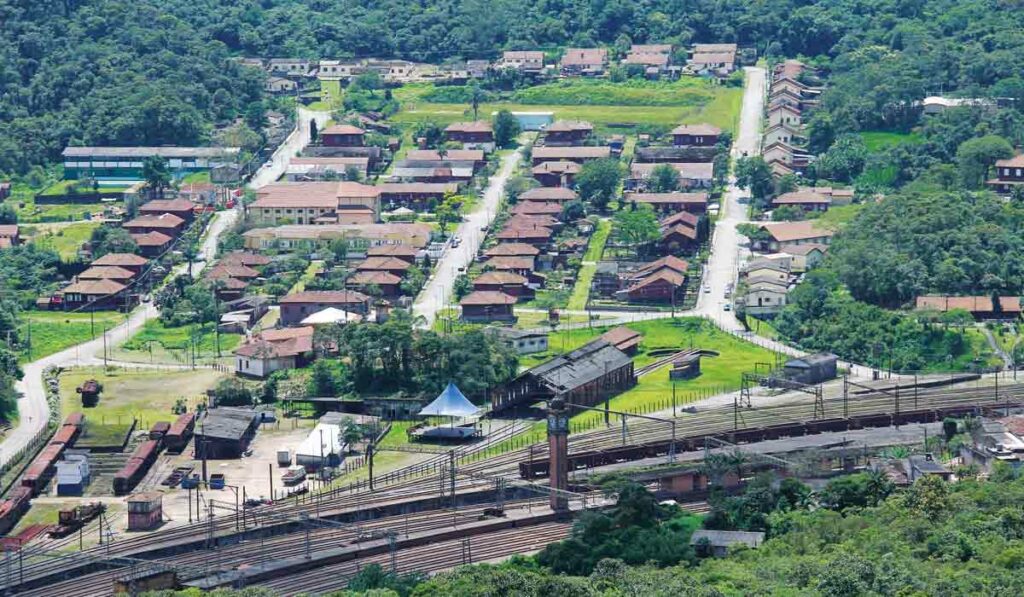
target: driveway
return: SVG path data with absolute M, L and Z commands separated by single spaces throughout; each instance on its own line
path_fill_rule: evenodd
M 483 229 L 489 226 L 496 216 L 503 193 L 505 184 L 515 170 L 523 154 L 518 150 L 503 157 L 498 172 L 490 180 L 477 209 L 468 214 L 455 232 L 461 239 L 461 244 L 453 249 L 450 245 L 442 257 L 436 264 L 434 272 L 414 302 L 413 309 L 414 316 L 421 316 L 425 321 L 424 327 L 431 328 L 435 320 L 437 311 L 449 303 L 454 284 L 459 268 L 467 268 L 476 256 L 486 234 Z

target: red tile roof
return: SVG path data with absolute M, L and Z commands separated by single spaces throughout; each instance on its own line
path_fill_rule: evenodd
M 371 271 L 377 270 L 382 271 L 405 271 L 413 267 L 410 263 L 402 259 L 388 256 L 389 257 L 369 257 L 356 266 L 356 270 Z
M 473 282 L 474 285 L 494 285 L 498 284 L 502 285 L 519 284 L 525 285 L 528 281 L 527 278 L 509 271 L 488 271 L 477 277 Z
M 719 127 L 706 123 L 702 123 L 698 124 L 684 124 L 677 127 L 672 131 L 671 135 L 716 136 L 720 135 L 722 131 Z
M 499 291 L 474 291 L 460 300 L 460 305 L 464 306 L 471 305 L 478 305 L 482 306 L 491 305 L 511 305 L 517 303 L 517 298 Z
M 117 266 L 92 266 L 83 271 L 77 276 L 79 280 L 100 280 L 104 279 L 117 280 L 130 280 L 135 276 L 134 272 Z
M 519 195 L 519 201 L 571 201 L 577 199 L 578 195 L 573 190 L 563 187 L 537 187 L 524 192 Z M 568 162 L 577 166 L 575 163 Z
M 335 124 L 324 129 L 319 133 L 322 135 L 362 135 L 366 132 L 364 129 L 348 124 Z
M 401 283 L 401 278 L 393 274 L 386 271 L 374 270 L 364 270 L 356 272 L 347 279 L 347 283 L 354 285 L 362 286 L 374 284 L 379 285 L 395 285 Z
M 179 227 L 186 221 L 173 214 L 167 213 L 163 213 L 159 215 L 143 215 L 122 224 L 123 228 L 141 227 L 164 228 L 171 229 Z
M 485 251 L 485 255 L 489 257 L 510 256 L 528 256 L 532 257 L 540 254 L 540 249 L 531 245 L 523 243 L 501 243 Z
M 126 289 L 126 286 L 113 280 L 105 279 L 101 280 L 82 280 L 70 285 L 62 290 L 66 294 L 74 293 L 88 295 L 113 295 L 121 292 Z
M 132 238 L 139 247 L 161 247 L 172 241 L 173 237 L 160 232 L 152 231 L 151 232 L 139 234 L 131 234 Z
M 137 255 L 129 253 L 109 253 L 93 261 L 91 265 L 96 266 L 103 266 L 138 267 L 146 265 L 149 261 L 147 258 Z
M 359 292 L 344 290 L 342 291 L 306 291 L 294 293 L 281 298 L 279 304 L 325 303 L 339 303 L 346 304 L 367 302 L 371 298 L 366 295 Z

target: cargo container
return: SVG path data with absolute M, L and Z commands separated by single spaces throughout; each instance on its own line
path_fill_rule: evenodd
M 33 493 L 33 489 L 19 485 L 12 490 L 9 498 L 0 502 L 0 534 L 7 534 L 17 523 L 29 507 Z
M 291 464 L 291 455 L 289 450 L 277 450 L 277 462 L 279 466 L 284 467 L 289 467 Z
M 83 413 L 79 412 L 71 414 L 67 416 L 62 425 L 71 425 L 80 428 L 83 426 L 85 418 Z

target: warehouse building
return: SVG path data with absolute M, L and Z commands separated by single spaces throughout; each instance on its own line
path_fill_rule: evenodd
M 225 459 L 240 458 L 256 434 L 261 418 L 259 413 L 249 409 L 230 407 L 221 407 L 207 410 L 199 420 L 197 425 L 194 458 Z
M 597 339 L 573 351 L 556 357 L 525 372 L 495 392 L 493 406 L 494 412 L 561 396 L 567 403 L 591 406 L 634 386 L 636 381 L 632 359 L 626 354 L 604 339 Z

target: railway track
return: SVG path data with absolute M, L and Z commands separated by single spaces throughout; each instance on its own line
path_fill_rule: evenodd
M 409 468 L 404 478 L 402 469 L 391 474 L 394 482 L 371 493 L 363 491 L 335 491 L 320 498 L 319 506 L 312 501 L 267 506 L 267 511 L 280 516 L 312 514 L 318 509 L 323 517 L 347 512 L 372 510 L 414 499 L 438 496 L 437 484 L 423 482 L 427 476 L 421 463 Z M 813 404 L 806 400 L 798 403 L 785 403 L 742 410 L 739 414 L 731 407 L 718 407 L 676 417 L 677 437 L 729 432 L 738 422 L 740 427 L 768 426 L 810 420 L 813 415 Z M 930 388 L 907 394 L 902 399 L 902 410 L 924 409 L 965 405 L 996 405 L 992 387 L 959 388 Z M 124 541 L 109 548 L 112 555 L 141 555 L 195 540 L 208 534 L 210 525 L 202 523 L 180 527 L 155 535 Z M 518 463 L 529 458 L 547 459 L 546 446 L 542 443 L 479 460 L 461 464 L 459 470 L 490 476 L 513 476 L 517 474 Z M 570 436 L 570 453 L 622 446 L 622 429 L 614 427 Z M 896 409 L 895 398 L 881 391 L 851 398 L 845 408 L 849 415 L 887 413 Z M 630 444 L 668 440 L 671 436 L 670 426 L 656 422 L 633 419 L 627 427 L 626 442 Z M 64 569 L 66 564 L 37 557 L 43 550 L 26 549 L 25 579 L 41 578 Z M 524 430 L 528 426 L 498 434 L 491 440 L 457 451 L 459 460 L 470 460 L 473 456 Z M 1024 384 L 1000 387 L 999 400 L 1021 401 L 1024 397 Z M 234 532 L 234 516 L 223 516 L 214 523 L 214 535 L 220 537 Z M 843 399 L 834 397 L 824 400 L 825 417 L 840 416 L 844 411 Z M 457 491 L 464 492 L 489 487 L 491 482 L 461 478 L 456 485 Z M 101 556 L 108 548 L 85 549 L 87 555 Z M 449 457 L 444 455 L 426 461 L 438 466 Z M 64 540 L 66 546 L 78 538 L 69 537 Z M 294 534 L 284 536 L 294 543 Z M 424 484 L 433 486 L 423 490 Z

